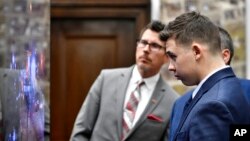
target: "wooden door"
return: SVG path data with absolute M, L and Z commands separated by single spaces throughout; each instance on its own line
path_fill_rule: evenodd
M 112 6 L 117 7 L 117 4 L 112 4 L 110 0 L 109 6 L 106 2 L 99 5 L 103 8 L 101 10 L 91 6 L 93 2 L 87 3 L 72 3 L 80 7 L 72 8 L 72 4 L 52 3 L 51 12 L 52 16 L 51 25 L 51 141 L 58 141 L 69 140 L 75 118 L 92 84 L 102 69 L 108 68 L 125 67 L 131 66 L 135 61 L 135 53 L 136 39 L 139 34 L 139 30 L 148 22 L 148 5 L 143 8 L 133 9 L 136 7 L 128 7 L 123 4 L 121 4 L 119 8 L 114 8 L 112 12 Z M 123 15 L 119 16 L 119 11 Z M 126 6 L 123 10 L 122 6 Z

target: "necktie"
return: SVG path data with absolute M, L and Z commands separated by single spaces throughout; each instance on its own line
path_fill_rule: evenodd
M 125 107 L 123 114 L 123 125 L 122 140 L 125 137 L 132 127 L 133 122 L 136 112 L 141 96 L 140 91 L 141 86 L 144 84 L 144 81 L 139 81 L 138 80 L 137 85 L 134 91 L 133 90 L 128 101 Z

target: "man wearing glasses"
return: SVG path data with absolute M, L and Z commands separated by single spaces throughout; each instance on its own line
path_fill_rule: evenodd
M 73 141 L 140 141 L 156 141 L 165 140 L 168 123 L 173 102 L 177 99 L 178 95 L 170 86 L 165 83 L 159 72 L 163 64 L 167 63 L 167 57 L 165 54 L 165 40 L 159 38 L 160 32 L 164 29 L 165 25 L 158 21 L 154 21 L 150 23 L 143 29 L 137 42 L 136 55 L 136 64 L 128 68 L 108 69 L 102 71 L 92 86 L 84 102 L 76 119 L 70 140 Z

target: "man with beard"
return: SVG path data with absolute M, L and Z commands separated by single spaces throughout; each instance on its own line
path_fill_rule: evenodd
M 128 68 L 108 69 L 102 71 L 92 86 L 88 94 L 76 119 L 70 140 L 73 141 L 141 141 L 158 141 L 166 139 L 166 133 L 172 106 L 178 95 L 170 86 L 165 83 L 159 72 L 163 64 L 169 61 L 165 53 L 165 39 L 160 39 L 160 32 L 164 29 L 165 25 L 158 21 L 152 21 L 143 29 L 137 42 L 136 53 L 136 64 Z

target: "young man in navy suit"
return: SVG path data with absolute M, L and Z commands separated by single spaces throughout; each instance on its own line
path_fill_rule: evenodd
M 171 115 L 170 123 L 170 127 L 169 131 L 170 131 L 169 137 L 169 141 L 171 141 L 173 140 L 173 136 L 175 133 L 179 123 L 181 115 L 182 115 L 184 107 L 189 98 L 190 97 L 191 97 L 193 90 L 190 90 L 178 99 L 176 101 L 173 107 Z M 220 27 L 219 28 L 219 32 L 221 41 L 221 45 L 222 53 L 224 61 L 227 65 L 230 65 L 232 58 L 234 54 L 233 42 L 231 37 L 229 33 L 224 29 Z M 240 79 L 240 82 L 245 95 L 248 101 L 249 103 L 250 101 L 250 80 L 244 79 Z
M 250 114 L 248 114 L 250 107 L 245 98 L 239 82 L 230 66 L 226 66 L 221 54 L 219 32 L 218 27 L 211 22 L 207 17 L 203 16 L 196 12 L 183 13 L 168 25 L 165 32 L 162 36 L 168 38 L 166 45 L 166 52 L 170 59 L 169 70 L 174 72 L 174 75 L 186 85 L 190 86 L 194 85 L 198 85 L 196 89 L 183 97 L 184 101 L 192 101 L 183 112 L 179 111 L 180 115 L 179 124 L 170 140 L 214 141 L 228 141 L 230 136 L 229 130 L 229 126 L 233 124 L 250 124 Z M 175 106 L 180 106 L 183 110 L 185 105 L 178 105 L 178 100 Z

